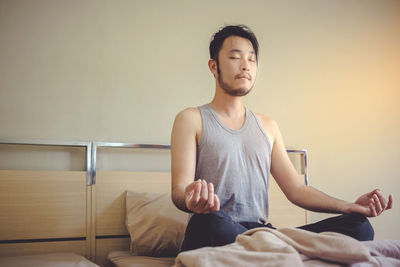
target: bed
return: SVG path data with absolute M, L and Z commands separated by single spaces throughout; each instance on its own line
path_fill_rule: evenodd
M 271 224 L 280 228 L 276 230 L 265 228 L 247 232 L 240 236 L 235 243 L 223 247 L 199 249 L 178 254 L 188 216 L 174 207 L 170 198 L 170 172 L 96 171 L 96 155 L 93 164 L 94 174 L 94 196 L 95 240 L 95 248 L 96 262 L 106 266 L 130 267 L 149 266 L 221 266 L 342 266 L 349 265 L 353 267 L 370 266 L 400 266 L 400 240 L 388 240 L 360 242 L 340 234 L 331 233 L 317 234 L 294 228 L 296 226 L 308 223 L 306 211 L 295 206 L 287 200 L 273 179 L 270 180 L 269 195 L 271 204 L 270 215 Z M 290 157 L 299 167 L 299 180 L 308 184 L 307 169 L 307 150 L 288 150 Z M 120 143 L 94 143 L 93 150 L 94 156 L 98 147 L 116 147 L 130 149 L 144 149 L 169 150 L 168 146 L 126 144 Z
M 52 142 L 40 140 L 0 140 L 0 144 L 20 146 L 20 145 L 50 147 L 80 147 L 84 152 L 84 170 L 38 170 L 0 169 L 0 266 L 170 266 L 174 264 L 178 266 L 190 266 L 190 263 L 198 262 L 195 257 L 205 258 L 196 250 L 193 254 L 178 253 L 188 216 L 174 207 L 170 198 L 171 179 L 169 170 L 155 170 L 139 160 L 140 170 L 125 170 L 119 167 L 102 169 L 98 167 L 99 150 L 103 148 L 130 151 L 138 151 L 148 156 L 145 161 L 153 165 L 158 154 L 169 155 L 169 145 L 146 145 L 123 143 L 95 142 Z M 307 223 L 307 211 L 290 204 L 271 178 L 269 192 L 271 205 L 270 216 L 272 225 L 286 229 Z M 394 257 L 397 251 L 400 259 L 400 243 L 394 240 L 368 243 L 369 253 L 384 261 L 388 259 L 386 251 L 393 252 L 389 258 L 395 263 L 388 266 L 400 266 Z M 288 150 L 301 175 L 297 177 L 303 182 L 307 183 L 307 152 L 303 150 Z M 221 253 L 216 248 L 210 251 L 200 250 L 201 253 L 219 253 L 225 260 L 230 252 Z M 218 266 L 219 262 L 209 262 L 208 265 Z M 235 254 L 229 258 L 235 259 Z M 283 234 L 271 233 L 278 236 Z

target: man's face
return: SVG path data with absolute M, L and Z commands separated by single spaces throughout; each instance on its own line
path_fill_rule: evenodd
M 250 92 L 254 84 L 257 71 L 257 62 L 256 55 L 250 40 L 236 36 L 231 36 L 225 39 L 218 56 L 219 62 L 218 66 L 219 70 L 217 73 L 217 81 L 219 85 L 224 91 L 226 93 L 233 96 L 244 96 Z

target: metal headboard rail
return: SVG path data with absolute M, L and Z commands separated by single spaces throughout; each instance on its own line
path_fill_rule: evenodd
M 92 185 L 96 184 L 96 180 L 97 158 L 97 149 L 102 147 L 105 148 L 109 147 L 114 148 L 124 148 L 145 149 L 152 149 L 165 150 L 169 150 L 170 146 L 169 145 L 149 144 L 136 144 L 132 143 L 110 142 L 92 142 L 92 160 L 91 167 L 92 165 L 91 173 L 92 181 Z
M 91 163 L 92 169 L 91 173 L 92 179 L 92 184 L 96 184 L 96 178 L 97 156 L 97 148 L 102 147 L 126 148 L 146 149 L 170 150 L 170 145 L 146 144 L 123 143 L 117 142 L 93 142 L 92 145 L 92 165 Z M 308 185 L 308 177 L 307 154 L 307 149 L 287 149 L 287 154 L 299 154 L 301 158 L 301 171 L 304 176 L 305 184 Z
M 19 145 L 47 146 L 70 147 L 86 147 L 86 181 L 87 185 L 92 185 L 96 183 L 97 152 L 98 147 L 130 148 L 139 149 L 146 149 L 169 150 L 170 146 L 169 145 L 151 144 L 137 144 L 133 143 L 111 142 L 89 142 L 77 141 L 54 141 L 35 139 L 0 139 L 0 144 Z M 288 149 L 287 152 L 289 154 L 299 154 L 301 157 L 302 173 L 305 177 L 305 184 L 308 185 L 308 177 L 307 154 L 307 150 L 305 149 L 296 150 L 292 149 Z
M 305 184 L 308 185 L 308 172 L 307 155 L 307 150 L 305 149 L 295 150 L 291 149 L 287 149 L 287 153 L 290 154 L 300 154 L 301 160 L 302 170 L 301 170 L 305 180 Z
M 91 142 L 69 141 L 54 141 L 35 139 L 0 139 L 0 144 L 17 145 L 22 145 L 43 146 L 66 147 L 86 147 L 86 185 L 92 185 L 91 172 L 92 168 L 91 164 L 92 160 L 91 159 L 92 153 L 91 151 L 92 147 Z

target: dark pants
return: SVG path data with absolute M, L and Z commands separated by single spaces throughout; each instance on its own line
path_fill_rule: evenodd
M 227 215 L 221 211 L 205 214 L 194 214 L 188 223 L 181 251 L 185 251 L 208 246 L 222 246 L 234 242 L 238 235 L 250 229 L 258 227 L 267 227 L 275 229 L 270 223 L 266 225 L 255 222 L 235 222 Z M 319 222 L 298 227 L 298 228 L 317 233 L 324 232 L 335 232 L 344 234 L 352 237 L 360 241 L 373 240 L 374 234 L 374 230 L 366 217 L 359 214 L 354 213 L 338 216 L 326 219 Z

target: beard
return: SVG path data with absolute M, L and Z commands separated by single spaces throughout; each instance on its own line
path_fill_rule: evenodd
M 233 96 L 244 96 L 248 94 L 252 89 L 254 85 L 254 84 L 248 89 L 245 87 L 234 88 L 225 82 L 224 81 L 221 74 L 221 70 L 220 70 L 218 65 L 217 64 L 218 78 L 218 82 L 220 86 L 224 91 L 227 94 Z

